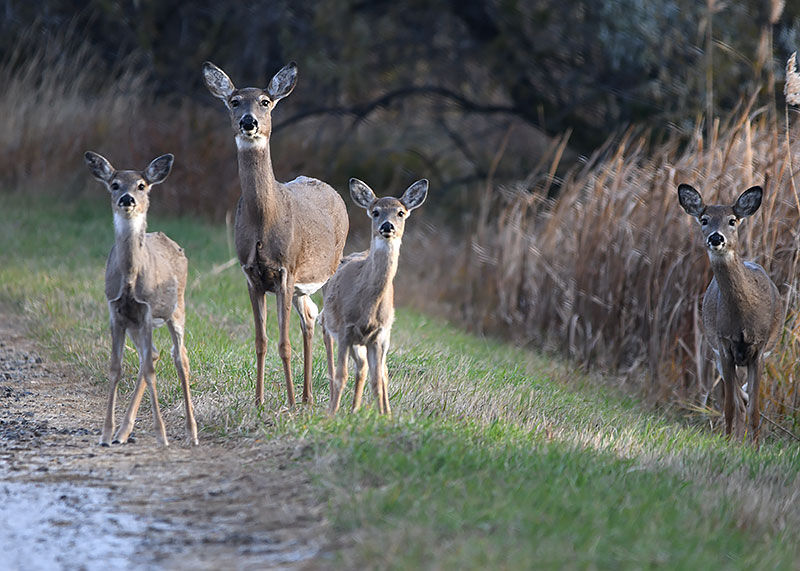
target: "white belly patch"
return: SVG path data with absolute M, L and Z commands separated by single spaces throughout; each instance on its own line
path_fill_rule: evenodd
M 320 282 L 316 283 L 301 284 L 296 283 L 294 288 L 295 292 L 295 295 L 311 295 L 319 290 L 327 282 Z

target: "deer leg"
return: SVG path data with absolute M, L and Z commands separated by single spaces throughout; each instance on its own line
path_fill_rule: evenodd
M 378 409 L 380 414 L 386 413 L 385 406 L 385 399 L 383 395 L 384 386 L 382 380 L 383 374 L 382 349 L 379 342 L 371 342 L 367 347 L 367 353 L 370 375 L 370 381 Z
M 141 328 L 129 330 L 137 350 L 140 360 L 139 369 L 137 377 L 137 381 L 129 404 L 120 427 L 117 431 L 113 442 L 123 444 L 127 442 L 133 429 L 135 420 L 142 398 L 145 385 L 141 361 L 143 353 L 143 342 Z
M 343 390 L 347 380 L 348 372 L 348 346 L 340 339 L 338 345 L 337 361 L 334 380 L 331 384 L 331 393 L 329 410 L 329 414 L 333 415 L 338 411 L 340 404 Z
M 318 308 L 308 295 L 301 295 L 293 297 L 293 304 L 300 318 L 300 322 L 303 339 L 304 365 L 304 379 L 302 400 L 304 403 L 313 404 L 312 378 L 313 355 L 312 350 L 313 338 L 316 318 L 319 313 Z
M 353 345 L 351 352 L 355 366 L 355 374 L 356 376 L 352 408 L 352 412 L 356 412 L 360 407 L 362 402 L 363 392 L 368 370 L 366 346 L 360 345 Z
M 335 387 L 334 389 L 334 370 L 333 347 L 333 338 L 324 325 L 324 318 L 320 320 L 321 327 L 322 325 L 323 338 L 326 354 L 327 375 L 330 389 L 331 401 L 332 404 Z
M 294 407 L 295 403 L 294 388 L 293 389 L 291 366 L 291 346 L 289 338 L 289 323 L 291 300 L 291 295 L 294 285 L 290 280 L 286 268 L 281 268 L 281 283 L 276 293 L 277 303 L 277 312 L 279 336 L 278 352 L 283 364 L 289 408 Z
M 143 377 L 147 385 L 151 401 L 151 405 L 157 439 L 159 443 L 164 446 L 168 446 L 168 441 L 162 417 L 160 412 L 157 394 L 155 371 L 153 364 L 152 345 L 152 327 L 143 327 L 142 335 L 144 343 L 142 344 L 145 349 L 140 359 L 140 365 L 142 368 Z
M 141 326 L 133 336 L 136 343 L 139 356 L 139 375 L 134 392 L 123 422 L 114 440 L 120 443 L 126 443 L 134 426 L 136 415 L 140 405 L 144 390 L 146 384 L 149 391 L 156 435 L 159 444 L 166 446 L 168 445 L 165 429 L 159 407 L 155 382 L 155 371 L 153 358 L 152 331 L 152 326 Z
M 197 429 L 191 398 L 189 381 L 190 373 L 190 369 L 188 357 L 184 343 L 184 323 L 185 319 L 184 315 L 175 313 L 172 320 L 168 321 L 167 324 L 173 342 L 172 355 L 181 385 L 184 399 L 184 403 L 187 439 L 191 444 L 195 446 L 199 444 Z
M 733 361 L 733 357 L 726 351 L 724 356 L 721 357 L 723 370 L 724 392 L 724 407 L 725 429 L 726 436 L 730 437 L 735 430 L 737 438 L 738 436 L 740 422 L 738 417 L 740 410 L 739 401 L 741 398 L 739 392 L 740 388 L 737 381 L 735 365 Z
M 263 404 L 264 400 L 264 364 L 267 345 L 266 330 L 266 301 L 264 292 L 259 291 L 248 283 L 248 289 L 253 313 L 255 332 L 255 344 L 257 368 L 256 383 L 256 405 L 259 406 Z
M 109 394 L 107 404 L 106 414 L 101 437 L 99 443 L 102 447 L 110 445 L 115 423 L 115 408 L 116 404 L 117 388 L 121 375 L 121 366 L 125 344 L 125 339 L 126 331 L 124 326 L 112 321 L 111 325 L 112 343 L 109 371 Z
M 751 432 L 751 440 L 756 448 L 759 448 L 760 427 L 761 419 L 759 397 L 760 380 L 762 363 L 760 355 L 748 366 L 747 373 L 747 385 L 749 396 L 747 407 L 747 414 L 750 420 Z

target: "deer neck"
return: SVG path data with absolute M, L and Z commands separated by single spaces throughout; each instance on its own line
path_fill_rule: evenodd
M 144 266 L 146 257 L 145 247 L 146 225 L 146 218 L 144 214 L 129 219 L 115 213 L 114 217 L 116 264 L 125 284 L 133 284 Z
M 366 266 L 367 275 L 367 283 L 371 284 L 370 292 L 375 299 L 380 299 L 392 291 L 393 280 L 397 270 L 400 246 L 400 239 L 388 240 L 378 237 L 373 237 Z
M 751 300 L 752 280 L 750 273 L 736 251 L 722 256 L 710 256 L 711 266 L 719 288 L 721 297 L 726 306 L 738 313 L 747 309 Z
M 262 224 L 278 217 L 282 195 L 274 175 L 268 139 L 264 138 L 252 143 L 243 137 L 237 136 L 236 138 L 242 199 L 243 214 L 251 220 Z

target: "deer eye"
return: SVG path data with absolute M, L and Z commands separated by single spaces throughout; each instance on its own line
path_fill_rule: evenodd
M 240 101 L 237 99 L 235 99 L 231 101 L 231 107 L 234 108 L 238 107 L 240 105 Z
M 117 182 L 113 182 L 110 186 L 111 189 L 114 190 L 118 190 L 120 187 L 118 183 Z
M 706 218 L 702 218 L 701 217 L 700 222 L 702 226 L 706 226 L 708 223 L 708 219 Z
M 261 100 L 261 105 L 265 107 L 268 107 L 270 103 L 270 102 L 267 98 Z
M 734 226 L 736 225 L 736 220 L 735 218 L 731 218 L 730 220 L 729 218 L 729 225 L 733 227 Z
M 138 189 L 140 190 L 144 190 L 145 188 L 145 184 L 140 182 L 138 185 Z
M 373 218 L 377 218 L 380 214 L 381 213 L 377 210 L 373 210 L 371 214 Z
M 403 218 L 405 215 L 406 214 L 405 211 L 401 210 L 399 211 L 398 211 L 397 215 L 399 218 Z

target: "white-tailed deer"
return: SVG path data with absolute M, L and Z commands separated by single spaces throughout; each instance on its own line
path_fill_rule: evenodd
M 714 276 L 704 295 L 702 307 L 702 316 L 705 333 L 715 354 L 716 365 L 723 378 L 725 431 L 727 435 L 734 433 L 737 438 L 743 436 L 745 405 L 743 392 L 737 379 L 737 367 L 747 367 L 747 412 L 753 442 L 758 446 L 760 423 L 759 388 L 764 356 L 771 350 L 777 341 L 783 316 L 777 288 L 760 265 L 742 260 L 738 250 L 738 228 L 742 220 L 752 215 L 759 209 L 762 199 L 762 187 L 755 186 L 742 193 L 733 205 L 706 205 L 698 192 L 686 183 L 678 186 L 679 201 L 684 210 L 698 220 Z
M 267 89 L 255 88 L 236 89 L 227 74 L 207 61 L 203 67 L 205 82 L 211 93 L 224 102 L 229 111 L 237 147 L 241 193 L 235 220 L 235 245 L 238 259 L 246 277 L 254 317 L 257 366 L 256 403 L 263 404 L 263 384 L 266 341 L 265 321 L 266 315 L 265 292 L 276 293 L 279 334 L 278 350 L 282 360 L 289 406 L 295 405 L 290 362 L 291 350 L 288 331 L 291 303 L 300 315 L 304 352 L 304 373 L 303 402 L 313 403 L 311 387 L 312 365 L 312 344 L 317 308 L 309 296 L 325 284 L 334 272 L 341 259 L 349 224 L 346 208 L 341 196 L 330 186 L 316 179 L 301 176 L 285 184 L 276 181 L 271 161 L 269 141 L 272 127 L 271 113 L 277 102 L 291 92 L 297 81 L 297 67 L 292 62 L 275 74 Z
M 125 444 L 130 436 L 146 383 L 149 391 L 157 439 L 161 445 L 167 446 L 168 442 L 158 403 L 154 365 L 155 351 L 152 343 L 153 329 L 166 322 L 173 342 L 172 355 L 183 390 L 186 419 L 187 438 L 195 446 L 198 440 L 189 386 L 189 362 L 184 345 L 185 304 L 184 295 L 187 279 L 188 263 L 183 251 L 177 244 L 161 232 L 147 233 L 146 229 L 150 187 L 164 181 L 171 169 L 174 158 L 170 153 L 154 159 L 144 171 L 117 170 L 101 155 L 86 151 L 85 160 L 91 172 L 110 191 L 115 233 L 115 242 L 107 260 L 105 276 L 105 293 L 108 301 L 112 342 L 110 365 L 110 389 L 106 414 L 100 444 L 107 447 L 112 441 L 117 387 L 120 378 L 126 333 L 130 334 L 139 354 L 139 373 L 133 395 L 123 421 L 113 441 Z
M 122 371 L 122 355 L 125 348 L 125 334 L 129 333 L 139 355 L 139 374 L 130 404 L 113 442 L 126 443 L 130 436 L 146 383 L 150 393 L 157 438 L 160 444 L 167 446 L 167 436 L 158 403 L 154 362 L 153 329 L 166 322 L 172 340 L 172 355 L 181 383 L 186 411 L 186 435 L 192 444 L 197 445 L 197 431 L 189 386 L 189 362 L 183 342 L 184 323 L 186 319 L 183 296 L 186 286 L 188 263 L 182 249 L 161 232 L 147 233 L 147 210 L 150 205 L 150 187 L 164 181 L 172 167 L 173 155 L 164 155 L 154 159 L 144 171 L 117 171 L 103 156 L 88 151 L 84 156 L 89 169 L 97 180 L 105 184 L 111 194 L 111 209 L 114 214 L 114 243 L 106 263 L 106 295 L 111 325 L 111 364 L 109 368 L 110 387 L 105 421 L 100 441 L 101 446 L 109 446 L 114 428 L 114 410 L 117 398 L 117 387 Z
M 355 203 L 365 209 L 372 220 L 372 237 L 369 251 L 352 254 L 345 258 L 329 282 L 324 295 L 324 307 L 321 317 L 327 357 L 330 386 L 330 413 L 335 414 L 339 407 L 348 372 L 348 352 L 355 362 L 356 381 L 352 411 L 360 407 L 368 364 L 372 388 L 380 413 L 390 413 L 386 359 L 394 317 L 393 288 L 405 222 L 411 211 L 421 205 L 427 196 L 428 181 L 424 179 L 413 183 L 400 198 L 388 197 L 377 198 L 372 190 L 359 179 L 350 179 L 350 194 Z M 335 372 L 333 358 L 333 340 L 338 344 Z

